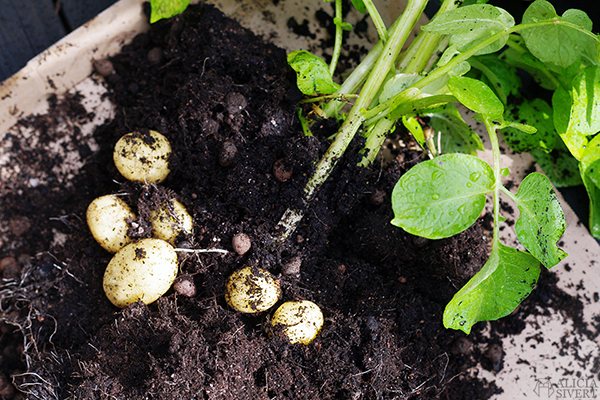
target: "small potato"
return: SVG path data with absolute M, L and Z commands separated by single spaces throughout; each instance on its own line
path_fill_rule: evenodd
M 166 202 L 157 210 L 152 210 L 151 217 L 153 237 L 164 240 L 174 245 L 174 243 L 179 234 L 191 235 L 193 230 L 193 220 L 182 203 L 175 199 L 171 199 L 170 201 Z
M 173 247 L 168 243 L 159 239 L 143 239 L 138 242 L 127 245 L 113 256 L 106 269 L 103 281 L 103 288 L 109 300 L 117 307 L 125 307 L 139 300 L 146 304 L 152 303 L 169 290 L 177 275 L 178 271 L 177 254 Z
M 271 324 L 276 330 L 280 330 L 288 339 L 293 345 L 298 343 L 306 345 L 310 344 L 316 337 L 321 330 L 324 322 L 323 314 L 318 306 L 312 302 L 305 300 L 300 301 L 292 301 L 282 304 L 275 312 L 272 317 Z
M 150 130 L 148 135 L 136 131 L 125 135 L 119 139 L 115 146 L 113 157 L 115 165 L 121 174 L 127 179 L 133 181 L 152 183 L 160 183 L 166 178 L 170 171 L 169 166 L 169 158 L 172 152 L 170 144 L 166 137 L 156 131 Z
M 279 300 L 281 293 L 281 288 L 269 272 L 257 267 L 246 267 L 233 273 L 229 278 L 226 284 L 226 291 L 225 298 L 228 304 L 232 307 L 243 313 L 247 313 L 251 314 L 258 313 L 268 310 Z
M 88 225 L 93 236 L 100 245 L 105 249 L 113 253 L 118 251 L 132 241 L 127 234 L 129 227 L 127 220 L 132 220 L 136 218 L 134 214 L 126 203 L 118 197 L 114 195 L 106 195 L 95 199 L 88 207 L 86 217 Z

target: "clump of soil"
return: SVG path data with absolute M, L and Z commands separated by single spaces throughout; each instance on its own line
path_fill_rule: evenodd
M 485 343 L 476 326 L 473 338 L 442 327 L 443 308 L 458 288 L 483 266 L 489 253 L 482 220 L 457 237 L 436 241 L 414 237 L 391 225 L 390 193 L 397 179 L 422 156 L 405 148 L 391 163 L 367 169 L 357 168 L 359 141 L 353 144 L 315 200 L 292 238 L 282 245 L 270 240 L 279 219 L 288 206 L 301 206 L 302 189 L 328 144 L 329 129 L 305 138 L 295 117 L 297 93 L 284 51 L 262 41 L 210 6 L 197 5 L 172 20 L 159 22 L 110 60 L 113 69 L 104 77 L 117 112 L 111 121 L 95 129 L 96 152 L 80 142 L 83 165 L 74 176 L 58 175 L 34 186 L 17 172 L 0 205 L 4 220 L 18 221 L 2 232 L 2 259 L 14 259 L 20 272 L 6 281 L 0 294 L 4 325 L 1 341 L 9 349 L 0 361 L 2 373 L 15 376 L 15 383 L 27 398 L 228 399 L 373 399 L 410 398 L 486 399 L 499 389 L 469 374 L 469 369 L 491 358 L 472 344 L 475 339 Z M 138 302 L 122 310 L 113 307 L 102 291 L 102 275 L 111 256 L 93 240 L 85 223 L 85 208 L 97 196 L 116 192 L 138 212 L 137 238 L 152 235 L 146 218 L 153 203 L 176 196 L 194 217 L 195 233 L 178 241 L 179 248 L 225 248 L 229 254 L 181 254 L 180 275 L 186 275 L 186 293 L 172 290 L 149 307 Z M 310 299 L 322 308 L 326 321 L 322 333 L 311 346 L 291 346 L 279 337 L 269 338 L 264 329 L 270 315 L 245 316 L 228 307 L 223 296 L 226 279 L 235 269 L 255 264 L 279 276 L 283 300 Z M 112 163 L 112 149 L 119 137 L 133 130 L 155 129 L 169 138 L 173 148 L 172 173 L 159 187 L 125 182 Z M 57 139 L 41 136 L 41 144 L 32 149 L 13 139 L 15 158 L 40 161 L 39 169 L 50 169 L 60 163 L 44 145 Z M 52 105 L 55 112 L 90 118 L 72 97 Z M 249 251 L 233 252 L 232 238 L 242 232 L 252 241 Z M 50 117 L 39 117 L 21 123 L 44 124 Z M 494 357 L 490 368 L 500 368 Z M 20 230 L 18 220 L 29 225 Z M 23 362 L 13 355 L 23 353 Z

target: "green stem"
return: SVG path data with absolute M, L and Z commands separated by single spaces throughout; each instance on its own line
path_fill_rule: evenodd
M 365 6 L 379 35 L 380 41 L 385 42 L 388 38 L 388 33 L 384 23 L 377 9 L 372 0 L 362 0 Z
M 327 178 L 353 138 L 363 122 L 362 113 L 372 102 L 389 71 L 394 65 L 396 59 L 414 26 L 423 12 L 428 0 L 409 0 L 406 9 L 399 19 L 399 23 L 394 25 L 386 42 L 382 52 L 370 73 L 358 98 L 338 132 L 334 141 L 316 167 L 315 171 L 304 188 L 304 195 L 303 202 L 305 206 L 312 200 L 316 192 Z M 284 214 L 278 225 L 280 232 L 277 241 L 283 241 L 294 231 L 303 214 L 303 210 L 288 209 Z
M 498 139 L 496 132 L 497 126 L 488 118 L 484 116 L 483 121 L 487 129 L 490 140 L 491 148 L 493 156 L 493 163 L 492 167 L 495 179 L 495 184 L 493 194 L 493 207 L 494 217 L 493 240 L 494 248 L 498 242 L 499 244 L 500 225 L 499 227 L 500 217 L 499 211 L 500 209 L 500 202 L 499 193 L 502 186 L 500 168 L 500 151 Z
M 335 40 L 333 53 L 332 58 L 329 69 L 331 77 L 334 74 L 341 51 L 342 41 L 343 37 L 342 20 L 342 0 L 335 0 L 335 19 L 339 22 L 336 23 L 335 34 Z

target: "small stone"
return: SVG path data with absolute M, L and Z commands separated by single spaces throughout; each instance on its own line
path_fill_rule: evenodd
M 174 285 L 174 289 L 177 294 L 182 295 L 188 297 L 194 297 L 197 293 L 195 284 L 192 275 L 183 275 L 175 279 Z
M 219 157 L 219 164 L 224 167 L 229 167 L 233 165 L 235 161 L 237 154 L 237 148 L 234 143 L 229 141 L 225 141 L 222 146 L 222 148 Z
M 107 59 L 101 59 L 99 60 L 94 60 L 93 63 L 93 68 L 100 76 L 105 77 L 112 75 L 115 71 L 114 67 L 111 61 Z
M 487 358 L 491 361 L 493 365 L 495 370 L 498 370 L 501 362 L 503 358 L 503 349 L 501 345 L 496 343 L 491 343 L 487 348 L 484 354 L 486 358 Z
M 159 47 L 154 47 L 148 52 L 147 57 L 149 63 L 154 66 L 162 64 L 164 60 L 164 55 L 163 50 Z
M 290 260 L 284 265 L 282 269 L 282 273 L 287 276 L 298 277 L 300 274 L 302 260 L 300 256 L 296 256 Z
M 273 167 L 273 173 L 276 179 L 280 182 L 285 182 L 290 179 L 292 175 L 293 169 L 287 165 L 284 159 L 279 159 L 281 160 L 276 161 Z
M 239 255 L 243 255 L 249 251 L 251 247 L 251 240 L 247 234 L 243 233 L 238 233 L 233 237 L 232 242 L 232 246 L 234 251 Z

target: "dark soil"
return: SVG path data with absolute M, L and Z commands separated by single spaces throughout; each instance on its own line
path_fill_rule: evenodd
M 184 15 L 155 24 L 149 33 L 140 35 L 114 59 L 105 79 L 117 116 L 94 132 L 99 151 L 91 151 L 73 127 L 68 147 L 86 160 L 83 168 L 70 178 L 53 172 L 63 160 L 45 147 L 56 140 L 54 126 L 66 116 L 91 119 L 76 96 L 52 100 L 50 114 L 20 121 L 40 132 L 40 145 L 31 149 L 25 140 L 13 140 L 11 151 L 20 166 L 9 181 L 2 181 L 0 211 L 8 229 L 2 232 L 3 285 L 0 292 L 2 312 L 0 394 L 7 398 L 144 399 L 486 399 L 500 389 L 468 373 L 470 367 L 501 369 L 502 349 L 480 350 L 499 343 L 499 337 L 522 330 L 522 317 L 533 310 L 541 292 L 547 301 L 579 304 L 557 294 L 550 274 L 544 273 L 535 293 L 515 315 L 492 325 L 491 340 L 479 334 L 487 324 L 477 324 L 471 337 L 442 327 L 442 312 L 450 297 L 486 262 L 488 251 L 483 219 L 457 237 L 436 241 L 414 237 L 391 225 L 390 193 L 399 176 L 422 158 L 418 152 L 400 148 L 391 163 L 363 170 L 355 167 L 360 143 L 354 142 L 312 204 L 294 236 L 278 246 L 271 239 L 279 219 L 288 206 L 301 206 L 302 189 L 318 159 L 326 149 L 331 132 L 327 124 L 312 137 L 304 137 L 295 116 L 298 94 L 283 51 L 262 41 L 209 6 L 192 6 Z M 86 206 L 97 196 L 118 192 L 139 214 L 137 237 L 150 237 L 147 208 L 166 196 L 180 198 L 194 218 L 196 232 L 178 242 L 178 247 L 230 249 L 226 255 L 212 253 L 181 256 L 181 275 L 192 274 L 197 293 L 191 298 L 171 291 L 149 307 L 138 302 L 121 311 L 109 303 L 102 290 L 102 275 L 111 256 L 94 241 L 85 223 Z M 284 299 L 310 299 L 322 308 L 326 322 L 320 336 L 309 346 L 290 345 L 278 336 L 271 338 L 264 332 L 270 314 L 247 316 L 227 307 L 223 294 L 226 279 L 232 272 L 246 265 L 259 265 L 279 277 Z M 168 137 L 173 147 L 172 174 L 159 186 L 126 183 L 112 163 L 112 149 L 118 138 L 132 130 L 156 129 Z M 241 256 L 232 251 L 232 237 L 242 231 L 252 239 L 251 250 Z M 5 381 L 12 377 L 23 394 L 1 393 Z M 301 258 L 299 274 L 284 274 L 286 263 Z M 49 171 L 42 184 L 32 186 L 31 180 L 37 170 Z

